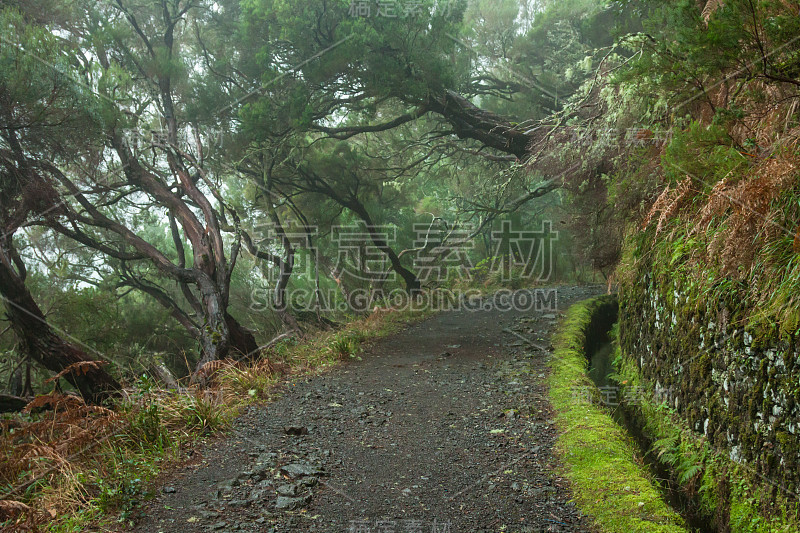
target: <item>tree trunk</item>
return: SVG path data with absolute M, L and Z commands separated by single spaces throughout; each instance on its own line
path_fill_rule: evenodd
M 450 124 L 458 137 L 478 140 L 487 146 L 523 159 L 529 155 L 530 145 L 535 139 L 530 133 L 519 130 L 508 120 L 500 116 L 477 107 L 464 97 L 453 91 L 448 90 L 442 96 L 431 98 L 427 103 L 427 107 L 432 111 L 443 116 Z
M 97 361 L 87 355 L 84 350 L 60 337 L 47 322 L 44 315 L 24 283 L 24 271 L 18 273 L 12 264 L 20 264 L 8 236 L 4 243 L 0 243 L 0 294 L 6 306 L 7 316 L 21 342 L 22 348 L 32 359 L 45 368 L 57 374 L 72 365 L 89 361 Z M 88 366 L 67 374 L 63 377 L 79 390 L 86 401 L 97 403 L 107 398 L 120 387 L 119 383 L 102 368 Z
M 22 359 L 12 371 L 9 378 L 7 389 L 12 396 L 25 396 L 23 382 L 23 375 L 24 371 L 23 366 L 27 361 L 27 357 L 22 356 Z
M 199 284 L 205 321 L 200 328 L 200 339 L 202 354 L 196 366 L 192 380 L 194 382 L 199 370 L 206 364 L 212 361 L 225 358 L 228 354 L 230 347 L 230 333 L 226 320 L 227 312 L 222 302 L 222 298 L 213 281 L 206 276 L 201 276 Z
M 202 355 L 195 369 L 195 375 L 207 362 L 225 358 L 232 349 L 246 356 L 252 354 L 258 350 L 258 345 L 252 332 L 237 322 L 227 311 L 227 307 L 214 283 L 202 276 L 200 285 L 206 320 L 200 329 L 200 339 L 202 350 Z
M 230 333 L 230 345 L 231 349 L 236 351 L 247 357 L 254 357 L 259 347 L 252 332 L 247 328 L 243 326 L 234 318 L 229 314 L 226 313 L 225 319 Z
M 0 393 L 0 413 L 17 412 L 22 410 L 26 406 L 29 401 L 28 399 L 12 395 L 4 394 Z
M 166 388 L 175 390 L 179 389 L 179 385 L 172 372 L 167 367 L 163 361 L 160 358 L 152 364 L 148 369 L 149 374 L 152 376 Z
M 345 206 L 359 216 L 365 224 L 368 232 L 375 247 L 382 251 L 388 258 L 393 269 L 403 280 L 409 293 L 413 293 L 419 291 L 421 287 L 421 283 L 414 273 L 402 265 L 400 258 L 394 250 L 388 244 L 382 235 L 376 230 L 371 218 L 365 207 L 357 199 L 352 199 Z

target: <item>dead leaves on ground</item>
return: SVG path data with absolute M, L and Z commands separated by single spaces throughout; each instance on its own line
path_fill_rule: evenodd
M 34 511 L 27 505 L 21 502 L 14 500 L 0 500 L 0 524 L 6 523 L 6 526 L 0 526 L 0 531 L 36 531 L 36 520 Z

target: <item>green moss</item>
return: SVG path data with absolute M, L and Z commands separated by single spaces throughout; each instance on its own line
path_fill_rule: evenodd
M 590 403 L 576 400 L 576 390 L 595 389 L 586 374 L 586 358 L 583 347 L 593 311 L 608 301 L 600 298 L 579 303 L 570 308 L 555 340 L 555 352 L 551 363 L 550 398 L 555 409 L 559 433 L 557 449 L 564 462 L 564 474 L 571 481 L 577 504 L 603 531 L 624 533 L 641 532 L 671 533 L 686 532 L 682 518 L 663 501 L 650 474 L 637 459 L 636 447 L 623 429 L 616 424 L 606 411 Z

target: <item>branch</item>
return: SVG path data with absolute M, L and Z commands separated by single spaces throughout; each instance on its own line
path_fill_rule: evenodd
M 176 266 L 160 251 L 154 246 L 137 235 L 128 228 L 108 217 L 99 211 L 61 171 L 49 163 L 43 163 L 43 166 L 56 176 L 82 206 L 91 217 L 94 225 L 107 229 L 119 235 L 142 254 L 151 259 L 158 268 L 167 275 L 179 281 L 193 282 L 197 281 L 193 271 Z
M 366 133 L 370 133 L 386 131 L 417 119 L 430 111 L 426 105 L 423 105 L 410 112 L 399 116 L 393 120 L 385 123 L 374 125 L 351 126 L 331 128 L 314 124 L 310 128 L 327 134 L 334 138 L 344 140 L 359 134 Z
M 189 331 L 192 336 L 199 337 L 200 333 L 198 324 L 194 322 L 186 312 L 182 310 L 178 304 L 161 288 L 136 277 L 123 261 L 122 267 L 121 280 L 119 286 L 126 286 L 134 288 L 154 298 L 160 304 L 167 309 L 174 318 Z

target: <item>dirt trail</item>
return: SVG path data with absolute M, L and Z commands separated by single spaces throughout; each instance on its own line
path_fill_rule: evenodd
M 576 510 L 563 481 L 555 475 L 556 462 L 551 452 L 555 434 L 543 384 L 545 368 L 556 318 L 551 312 L 483 310 L 442 313 L 375 344 L 357 361 L 340 366 L 323 375 L 287 382 L 283 396 L 269 405 L 251 409 L 238 420 L 232 437 L 203 451 L 203 460 L 180 471 L 144 509 L 135 531 L 147 532 L 200 531 L 327 532 L 391 533 L 591 531 L 588 521 Z M 558 310 L 564 312 L 570 303 L 601 292 L 595 287 L 559 287 Z M 525 338 L 548 350 L 535 350 L 508 328 L 519 330 Z

